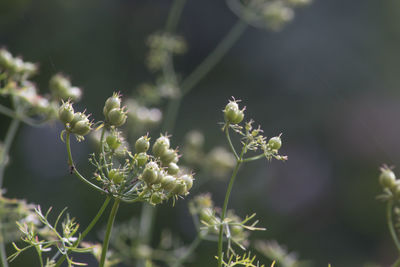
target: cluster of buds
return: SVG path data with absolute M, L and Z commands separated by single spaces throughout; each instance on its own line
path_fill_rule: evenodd
M 34 83 L 28 79 L 35 74 L 38 69 L 36 64 L 24 61 L 19 57 L 15 57 L 9 52 L 3 48 L 4 49 L 0 49 L 0 94 L 5 96 L 9 95 L 14 97 L 14 105 L 19 113 L 28 116 L 39 115 L 47 120 L 56 116 L 58 105 L 58 101 L 51 101 L 46 97 L 40 95 Z
M 38 68 L 37 68 L 36 64 L 30 62 L 26 62 L 21 59 L 23 58 L 17 57 L 13 57 L 11 53 L 5 49 L 3 48 L 1 49 L 0 50 L 0 71 L 4 71 L 6 72 L 11 76 L 18 79 L 23 80 L 27 79 L 32 76 L 36 73 Z
M 58 115 L 59 119 L 65 126 L 66 131 L 74 134 L 77 136 L 78 140 L 82 140 L 84 136 L 88 134 L 92 129 L 92 123 L 89 119 L 87 115 L 82 112 L 75 112 L 71 102 L 67 101 L 63 102 L 58 111 Z
M 103 109 L 103 113 L 105 117 L 107 123 L 111 126 L 119 127 L 123 125 L 126 122 L 127 116 L 126 106 L 121 108 L 121 98 L 119 94 L 118 93 L 114 93 L 113 95 L 106 100 L 105 105 Z
M 238 124 L 243 121 L 244 117 L 244 111 L 246 107 L 240 110 L 238 104 L 239 101 L 238 101 L 234 99 L 232 100 L 230 100 L 223 111 L 224 113 L 225 122 L 231 124 Z
M 150 49 L 147 58 L 147 65 L 151 71 L 157 71 L 161 69 L 166 63 L 168 59 L 171 54 L 182 54 L 187 50 L 187 46 L 183 38 L 179 36 L 172 35 L 169 33 L 156 33 L 148 37 L 147 43 Z
M 287 156 L 279 155 L 279 150 L 282 146 L 281 135 L 270 138 L 267 143 L 267 138 L 262 135 L 263 131 L 260 127 L 254 128 L 253 125 L 254 121 L 251 120 L 245 123 L 243 127 L 238 124 L 243 121 L 244 117 L 244 112 L 245 108 L 240 109 L 238 104 L 238 100 L 232 99 L 234 100 L 230 100 L 223 111 L 224 113 L 225 123 L 223 129 L 226 130 L 226 127 L 229 127 L 242 136 L 242 143 L 245 144 L 244 153 L 250 150 L 255 152 L 260 148 L 263 152 L 265 157 L 269 160 L 272 158 L 279 160 L 287 160 Z
M 389 168 L 389 167 L 385 165 L 380 168 L 381 173 L 379 177 L 379 182 L 382 187 L 386 193 L 390 196 L 394 196 L 396 198 L 400 198 L 400 180 L 397 180 L 395 175 L 391 168 Z
M 108 166 L 112 168 L 107 171 L 106 177 L 102 176 L 104 168 L 100 165 L 96 159 L 92 158 L 91 161 L 98 169 L 95 175 L 96 179 L 102 182 L 105 189 L 113 194 L 117 195 L 126 200 L 133 200 L 146 201 L 153 205 L 159 204 L 171 197 L 184 196 L 188 194 L 193 185 L 193 175 L 186 173 L 180 169 L 177 163 L 179 158 L 176 150 L 170 149 L 170 142 L 168 137 L 163 135 L 155 141 L 152 147 L 152 153 L 149 153 L 150 147 L 150 138 L 146 135 L 137 139 L 135 143 L 135 155 L 127 151 L 126 155 L 129 156 L 124 165 L 114 169 L 112 164 Z M 114 155 L 113 151 L 119 147 L 122 142 L 116 131 L 106 137 L 106 147 L 105 152 L 109 155 Z M 112 162 L 112 159 L 106 157 L 106 161 Z
M 70 81 L 68 78 L 61 74 L 56 74 L 50 79 L 49 86 L 53 96 L 57 99 L 61 100 L 65 100 L 70 99 L 73 101 L 79 101 L 82 95 L 82 90 L 78 87 L 72 86 Z
M 294 15 L 294 8 L 305 5 L 309 4 L 311 0 L 257 0 L 250 1 L 229 0 L 228 3 L 231 10 L 248 23 L 252 25 L 257 27 L 261 27 L 276 31 L 280 30 L 289 22 L 293 19 Z

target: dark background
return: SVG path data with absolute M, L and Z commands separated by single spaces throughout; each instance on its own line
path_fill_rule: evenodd
M 256 212 L 261 224 L 269 230 L 253 235 L 260 239 L 275 239 L 298 253 L 302 259 L 312 260 L 316 266 L 362 266 L 370 261 L 386 266 L 395 261 L 396 253 L 386 226 L 384 204 L 374 200 L 381 190 L 377 180 L 380 164 L 397 165 L 400 161 L 399 87 L 400 1 L 372 1 L 319 0 L 307 7 L 296 10 L 296 18 L 280 32 L 276 33 L 250 27 L 235 46 L 217 66 L 183 101 L 174 135 L 174 143 L 178 145 L 186 132 L 194 128 L 205 132 L 208 148 L 226 143 L 217 123 L 223 119 L 221 111 L 231 96 L 242 99 L 247 108 L 246 115 L 259 122 L 269 137 L 283 132 L 282 153 L 290 156 L 287 163 L 258 161 L 241 168 L 230 204 L 241 217 Z M 46 92 L 50 76 L 60 71 L 71 76 L 72 84 L 84 87 L 84 97 L 78 108 L 86 108 L 99 121 L 104 101 L 115 89 L 132 96 L 137 85 L 155 78 L 144 68 L 146 36 L 164 27 L 171 1 L 86 0 L 0 0 L 0 45 L 29 61 L 40 63 L 40 74 L 34 79 L 42 93 Z M 101 204 L 103 198 L 68 174 L 65 148 L 59 139 L 60 125 L 56 124 L 43 128 L 22 127 L 12 149 L 10 165 L 6 172 L 7 197 L 23 198 L 47 208 L 52 204 L 58 212 L 65 206 L 85 226 Z M 222 0 L 187 1 L 177 32 L 187 38 L 189 53 L 176 59 L 176 69 L 185 77 L 215 46 L 237 19 Z M 171 227 L 187 242 L 195 235 L 183 200 L 175 209 L 163 206 L 157 217 L 157 228 Z M 217 244 L 205 242 L 197 252 L 203 256 L 189 266 L 210 266 L 213 262 Z M 90 146 L 86 143 L 74 146 L 74 155 L 79 166 L 86 166 Z M 222 205 L 225 185 L 221 182 L 211 182 L 209 188 L 217 204 Z M 124 205 L 116 220 L 124 221 L 139 213 L 140 207 Z M 0 119 L 2 138 L 9 121 L 3 115 Z M 22 259 L 11 266 L 23 266 Z

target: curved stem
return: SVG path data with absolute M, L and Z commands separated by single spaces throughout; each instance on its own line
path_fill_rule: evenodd
M 245 158 L 241 161 L 244 162 L 248 162 L 260 159 L 265 157 L 265 155 L 263 154 L 261 154 L 259 155 L 247 158 Z
M 20 122 L 17 118 L 14 118 L 11 123 L 8 129 L 3 146 L 1 150 L 0 159 L 0 187 L 1 189 L 4 177 L 4 172 L 8 154 L 12 143 L 14 139 L 18 129 Z
M 178 24 L 180 17 L 182 13 L 183 8 L 185 4 L 186 0 L 175 0 L 169 12 L 169 13 L 165 29 L 166 29 L 167 32 L 174 32 Z
M 205 77 L 213 67 L 217 64 L 236 42 L 244 32 L 247 27 L 246 23 L 239 20 L 230 30 L 216 47 L 181 84 L 182 92 L 183 95 L 187 94 L 193 87 L 197 85 L 199 81 Z
M 230 137 L 229 130 L 229 126 L 227 125 L 225 125 L 225 134 L 229 144 L 231 150 L 235 157 L 238 162 L 239 158 L 239 157 L 234 147 Z
M 222 260 L 223 254 L 222 256 L 223 238 L 223 234 L 224 220 L 226 215 L 227 209 L 228 204 L 230 196 L 237 173 L 242 162 L 240 158 L 237 162 L 232 174 L 225 196 L 221 217 L 221 224 L 219 228 L 218 249 L 218 255 L 217 253 L 218 261 L 218 267 L 222 267 Z
M 100 267 L 104 267 L 105 262 L 106 258 L 106 255 L 108 248 L 110 238 L 112 229 L 114 222 L 118 209 L 120 201 L 119 199 L 115 199 L 114 204 L 111 211 L 108 221 L 104 241 L 103 240 L 102 250 L 100 262 Z
M 395 244 L 398 251 L 400 252 L 400 242 L 396 233 L 396 231 L 393 224 L 392 211 L 393 213 L 393 200 L 389 200 L 391 201 L 388 201 L 387 210 L 387 218 L 389 230 L 392 238 Z
M 83 238 L 85 238 L 88 233 L 89 233 L 100 218 L 104 212 L 109 203 L 111 199 L 111 196 L 107 196 L 107 197 L 103 204 L 96 215 L 92 220 L 85 230 L 83 231 L 78 240 L 74 242 L 73 246 L 74 246 L 78 245 Z M 66 255 L 63 255 L 57 262 L 55 266 L 55 267 L 59 267 L 62 264 L 66 257 Z
M 67 132 L 66 137 L 66 144 L 68 156 L 68 163 L 71 169 L 71 173 L 72 172 L 82 181 L 91 187 L 95 189 L 100 192 L 107 194 L 107 192 L 102 189 L 89 181 L 82 175 L 79 172 L 76 168 L 72 158 L 71 150 L 70 145 L 70 134 L 71 133 Z
M 202 239 L 201 235 L 199 233 L 196 238 L 195 238 L 182 256 L 178 259 L 177 260 L 172 266 L 173 267 L 177 267 L 181 266 L 181 265 L 194 251 L 199 245 L 201 243 Z

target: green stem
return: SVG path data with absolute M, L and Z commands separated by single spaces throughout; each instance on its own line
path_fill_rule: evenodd
M 100 192 L 103 193 L 107 194 L 107 192 L 89 181 L 82 175 L 79 172 L 76 168 L 72 158 L 71 150 L 70 145 L 70 134 L 68 131 L 66 134 L 66 144 L 68 156 L 68 163 L 71 169 L 71 173 L 72 171 L 81 181 Z
M 218 255 L 217 253 L 218 259 L 218 267 L 222 267 L 222 260 L 223 254 L 222 256 L 223 238 L 223 233 L 224 221 L 226 214 L 229 200 L 230 196 L 237 173 L 242 162 L 240 158 L 237 162 L 232 174 L 225 196 L 221 217 L 221 224 L 219 228 L 218 249 Z
M 0 243 L 0 258 L 1 262 L 0 260 L 1 267 L 8 267 L 8 263 L 7 262 L 5 246 L 2 240 Z
M 237 161 L 239 160 L 239 157 L 234 147 L 230 137 L 229 130 L 229 125 L 225 125 L 225 134 L 228 141 L 228 143 L 232 152 L 234 155 Z
M 86 229 L 81 234 L 78 240 L 74 242 L 73 246 L 75 246 L 79 244 L 81 240 L 83 240 L 86 236 L 89 233 L 100 218 L 104 212 L 109 203 L 111 199 L 111 196 L 107 196 L 107 197 L 103 204 L 96 215 L 92 220 Z M 62 264 L 66 257 L 66 255 L 63 255 L 57 262 L 55 266 L 55 267 L 59 267 Z
M 171 133 L 174 130 L 178 112 L 181 104 L 182 96 L 178 96 L 178 97 L 169 101 L 166 112 L 166 116 L 163 122 L 162 129 L 162 131 Z
M 0 105 L 0 113 L 1 113 L 11 118 L 17 119 L 31 126 L 36 127 L 37 127 L 44 123 L 46 120 L 38 122 L 30 118 L 20 114 L 2 105 Z
M 393 213 L 393 201 L 391 200 L 388 201 L 387 210 L 387 218 L 389 230 L 392 238 L 395 244 L 398 251 L 400 252 L 400 242 L 396 233 L 396 231 L 393 224 L 392 211 Z
M 396 262 L 391 266 L 394 267 L 400 267 L 400 258 L 396 260 Z
M 40 262 L 40 266 L 43 267 L 44 265 L 40 249 L 36 246 L 35 247 L 35 248 L 37 252 L 38 257 Z
M 167 32 L 174 32 L 177 26 L 182 13 L 183 8 L 185 4 L 186 0 L 175 0 L 169 12 L 168 19 L 167 18 L 166 28 L 165 28 Z
M 181 264 L 185 262 L 188 257 L 192 254 L 199 245 L 201 243 L 202 239 L 201 235 L 199 233 L 197 236 L 192 242 L 185 252 L 172 266 L 173 267 L 177 267 L 181 266 Z
M 3 146 L 1 150 L 0 159 L 0 187 L 1 189 L 3 183 L 4 177 L 5 166 L 6 164 L 8 154 L 12 143 L 16 135 L 20 122 L 18 119 L 14 118 L 11 123 L 8 129 Z
M 265 154 L 261 154 L 259 155 L 247 158 L 245 158 L 241 161 L 244 162 L 248 162 L 260 159 L 265 157 Z
M 100 262 L 100 267 L 104 267 L 107 252 L 111 234 L 112 229 L 114 222 L 118 209 L 120 201 L 119 199 L 115 199 L 110 215 L 108 220 L 107 227 L 104 240 L 103 242 L 102 249 L 101 257 Z
M 223 57 L 233 46 L 241 36 L 244 32 L 247 27 L 246 23 L 239 20 L 230 30 L 216 47 L 185 80 L 181 83 L 182 95 L 187 94 L 193 87 L 197 85 L 199 81 L 205 77 L 209 72 Z

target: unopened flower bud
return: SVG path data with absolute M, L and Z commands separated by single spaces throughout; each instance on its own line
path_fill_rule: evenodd
M 153 145 L 152 151 L 155 157 L 161 157 L 168 148 L 169 150 L 170 144 L 170 142 L 168 137 L 166 136 L 160 136 L 155 142 Z
M 141 136 L 135 143 L 135 148 L 137 153 L 146 152 L 147 152 L 150 146 L 149 137 L 147 136 Z
M 244 118 L 244 114 L 243 110 L 240 110 L 238 105 L 236 101 L 230 101 L 226 106 L 224 110 L 224 113 L 225 121 L 229 123 L 236 124 L 240 123 L 243 119 Z
M 105 105 L 103 109 L 104 116 L 107 118 L 109 112 L 113 109 L 120 109 L 121 105 L 121 99 L 119 94 L 118 93 L 114 93 L 113 95 L 106 100 Z
M 282 144 L 280 136 L 275 136 L 277 137 L 273 137 L 268 141 L 268 145 L 271 149 L 275 150 L 279 150 Z
M 60 107 L 58 111 L 58 115 L 60 120 L 65 124 L 69 123 L 73 120 L 74 116 L 74 110 L 71 103 L 69 102 L 64 102 Z
M 381 170 L 381 173 L 379 177 L 379 181 L 382 187 L 392 189 L 390 188 L 394 188 L 396 181 L 396 177 L 394 173 L 390 168 L 386 167 L 383 167 L 379 170 Z
M 158 173 L 159 169 L 158 165 L 154 162 L 150 162 L 148 163 L 147 163 L 145 168 L 140 178 L 142 180 L 148 184 L 150 185 L 156 183 L 158 180 Z

